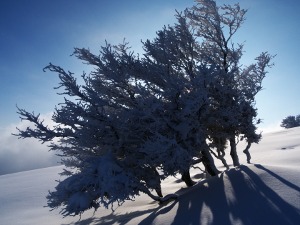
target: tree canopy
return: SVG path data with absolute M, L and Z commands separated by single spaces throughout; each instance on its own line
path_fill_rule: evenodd
M 57 126 L 51 128 L 44 124 L 39 115 L 17 108 L 21 119 L 30 121 L 35 126 L 22 130 L 18 129 L 17 137 L 24 138 L 32 137 L 49 144 L 50 148 L 62 157 L 62 162 L 66 167 L 62 174 L 66 176 L 47 197 L 49 207 L 53 209 L 61 207 L 63 216 L 80 214 L 89 208 L 112 207 L 114 203 L 119 205 L 128 200 L 132 200 L 142 192 L 159 202 L 176 196 L 163 196 L 160 182 L 169 176 L 180 174 L 189 187 L 194 184 L 189 175 L 189 169 L 196 163 L 202 163 L 209 174 L 213 177 L 220 172 L 215 165 L 214 160 L 219 159 L 229 168 L 224 158 L 227 140 L 230 144 L 230 152 L 234 166 L 239 166 L 239 160 L 236 150 L 236 141 L 240 138 L 249 142 L 245 151 L 249 163 L 251 158 L 249 151 L 251 143 L 258 143 L 261 137 L 256 131 L 256 126 L 259 122 L 255 105 L 255 96 L 262 88 L 262 82 L 267 73 L 267 69 L 272 66 L 272 56 L 266 52 L 261 53 L 250 66 L 242 66 L 240 62 L 243 51 L 243 44 L 234 44 L 233 37 L 244 22 L 246 10 L 240 8 L 239 4 L 218 6 L 211 0 L 197 0 L 194 6 L 176 14 L 176 24 L 162 27 L 153 40 L 142 41 L 144 52 L 141 56 L 133 52 L 126 41 L 117 45 L 106 43 L 97 55 L 86 48 L 75 48 L 72 55 L 93 68 L 89 74 L 83 73 L 81 82 L 77 82 L 76 75 L 50 63 L 44 70 L 57 73 L 60 79 L 59 87 L 65 97 L 63 102 L 56 107 L 52 119 Z
M 288 116 L 282 120 L 281 125 L 281 127 L 287 128 L 286 129 L 300 126 L 300 114 L 296 116 Z

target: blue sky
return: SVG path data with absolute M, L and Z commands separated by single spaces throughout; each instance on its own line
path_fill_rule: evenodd
M 175 23 L 174 17 L 175 9 L 180 10 L 193 5 L 193 0 L 99 0 L 63 0 L 26 0 L 1 0 L 0 5 L 0 81 L 0 132 L 0 140 L 4 140 L 3 133 L 13 132 L 14 128 L 20 121 L 16 112 L 16 106 L 45 115 L 50 114 L 55 105 L 62 101 L 62 97 L 57 95 L 53 87 L 57 86 L 58 77 L 51 73 L 45 73 L 41 70 L 50 62 L 80 75 L 86 67 L 81 62 L 70 56 L 74 47 L 84 47 L 89 48 L 96 54 L 105 40 L 114 44 L 120 43 L 125 38 L 136 52 L 141 51 L 141 40 L 154 37 L 156 31 L 164 25 Z M 246 21 L 234 39 L 238 42 L 245 42 L 245 52 L 242 63 L 249 64 L 263 51 L 268 51 L 272 54 L 278 54 L 274 60 L 275 66 L 270 71 L 263 83 L 264 90 L 257 95 L 257 104 L 259 115 L 263 120 L 262 128 L 274 128 L 286 116 L 300 114 L 300 104 L 298 99 L 300 92 L 300 77 L 298 72 L 300 47 L 299 43 L 300 37 L 300 2 L 293 0 L 240 0 L 240 6 L 249 10 Z M 226 3 L 230 4 L 238 2 L 231 0 L 221 0 L 216 3 Z M 8 146 L 4 147 L 0 145 L 0 159 L 4 148 L 9 151 Z

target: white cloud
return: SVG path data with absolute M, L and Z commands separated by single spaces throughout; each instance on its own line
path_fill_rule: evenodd
M 26 139 L 18 139 L 18 137 L 12 135 L 12 133 L 17 133 L 16 127 L 23 129 L 31 125 L 28 121 L 23 121 L 17 124 L 12 124 L 4 128 L 1 128 L 0 137 L 0 175 L 16 172 L 35 169 L 45 167 L 57 165 L 60 160 L 54 153 L 50 151 L 50 153 L 46 143 L 44 144 L 32 138 Z M 42 116 L 41 116 L 46 124 L 51 126 L 51 114 L 47 114 Z

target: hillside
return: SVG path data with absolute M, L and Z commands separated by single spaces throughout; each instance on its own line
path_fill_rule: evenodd
M 52 211 L 44 207 L 46 203 L 45 197 L 48 191 L 53 189 L 56 184 L 55 180 L 59 179 L 58 173 L 62 170 L 62 166 L 41 169 L 0 176 L 0 225 L 31 225 L 35 224 L 42 225 L 71 224 L 76 225 L 99 224 L 139 224 L 143 225 L 154 224 L 170 224 L 175 225 L 190 224 L 194 225 L 203 224 L 235 224 L 248 225 L 252 224 L 277 225 L 286 225 L 299 224 L 300 218 L 300 181 L 299 177 L 300 169 L 300 127 L 276 132 L 264 134 L 260 144 L 251 146 L 252 164 L 246 164 L 245 156 L 241 152 L 243 148 L 242 142 L 238 146 L 240 160 L 243 165 L 238 168 L 232 168 L 216 177 L 204 179 L 198 168 L 193 171 L 194 177 L 198 182 L 194 187 L 187 189 L 182 182 L 175 178 L 171 178 L 165 181 L 163 185 L 164 194 L 175 192 L 179 195 L 178 200 L 160 206 L 144 195 L 139 196 L 134 202 L 127 202 L 113 212 L 109 209 L 99 209 L 93 216 L 93 211 L 84 213 L 80 221 L 80 217 L 62 218 L 58 210 Z

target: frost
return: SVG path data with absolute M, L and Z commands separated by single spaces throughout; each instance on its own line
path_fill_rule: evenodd
M 156 39 L 143 41 L 144 55 L 137 55 L 132 52 L 125 41 L 117 46 L 108 43 L 100 49 L 99 55 L 93 54 L 89 49 L 75 48 L 73 55 L 93 68 L 90 74 L 82 74 L 83 84 L 79 85 L 74 74 L 50 63 L 45 70 L 57 73 L 60 79 L 59 88 L 63 90 L 61 94 L 74 100 L 66 99 L 56 107 L 52 120 L 58 125 L 52 128 L 46 127 L 36 114 L 28 112 L 20 108 L 18 112 L 22 119 L 32 122 L 36 127 L 18 131 L 21 138 L 33 137 L 50 144 L 51 150 L 56 151 L 62 158 L 62 162 L 69 170 L 65 174 L 67 178 L 59 182 L 55 190 L 47 196 L 49 208 L 63 207 L 62 214 L 67 216 L 80 214 L 89 208 L 110 207 L 123 204 L 127 200 L 132 200 L 142 192 L 157 201 L 164 201 L 160 181 L 179 173 L 188 187 L 194 185 L 189 173 L 190 168 L 197 162 L 201 162 L 211 177 L 221 172 L 215 166 L 213 155 L 229 168 L 224 158 L 227 140 L 230 145 L 230 153 L 234 166 L 239 166 L 239 160 L 236 150 L 236 141 L 241 137 L 249 143 L 245 151 L 249 163 L 251 158 L 249 150 L 251 143 L 258 143 L 262 135 L 256 133 L 257 112 L 255 106 L 255 96 L 261 89 L 262 82 L 271 64 L 272 56 L 267 53 L 262 53 L 251 66 L 245 67 L 239 65 L 244 46 L 231 44 L 233 36 L 244 21 L 246 11 L 240 8 L 238 4 L 233 6 L 225 5 L 219 8 L 213 0 L 199 0 L 196 6 L 176 14 L 177 24 L 165 26 L 157 32 Z

